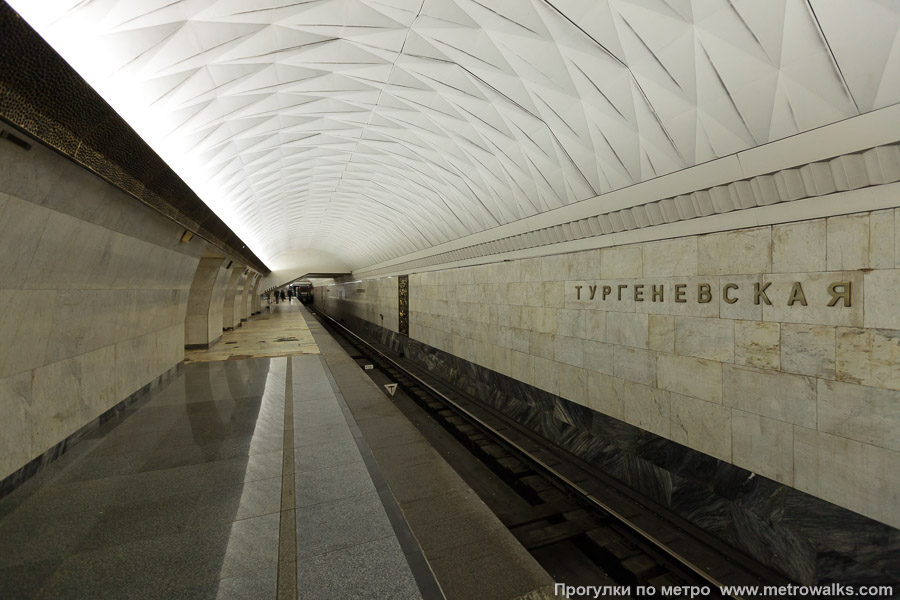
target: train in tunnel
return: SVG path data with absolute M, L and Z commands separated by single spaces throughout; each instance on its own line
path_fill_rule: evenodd
M 314 300 L 314 287 L 311 281 L 305 280 L 296 283 L 293 287 L 295 295 L 300 301 L 303 304 L 311 304 Z

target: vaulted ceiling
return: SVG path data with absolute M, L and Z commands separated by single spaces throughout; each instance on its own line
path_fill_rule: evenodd
M 218 215 L 273 269 L 310 248 L 333 255 L 354 269 L 371 265 L 886 106 L 900 102 L 900 2 L 892 0 L 316 0 L 8 0 L 11 5 L 123 116 Z

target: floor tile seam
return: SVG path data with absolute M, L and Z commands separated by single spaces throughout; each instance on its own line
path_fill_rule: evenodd
M 359 460 L 351 460 L 338 462 L 312 469 L 294 470 L 295 479 L 299 475 L 301 476 L 307 473 L 315 473 L 332 469 L 354 465 L 365 464 L 364 459 L 360 456 Z M 296 464 L 296 458 L 295 460 L 295 466 Z
M 312 430 L 313 429 L 318 429 L 324 427 L 334 427 L 342 425 L 344 423 L 336 425 L 334 424 L 315 424 L 303 427 L 295 427 L 293 428 L 295 432 L 302 432 L 308 429 Z
M 95 455 L 96 458 L 107 457 L 112 457 L 129 454 L 138 455 L 142 454 L 141 452 L 132 451 L 128 452 L 112 452 Z M 280 451 L 281 444 L 279 446 L 279 450 L 271 450 L 267 449 L 263 452 L 258 452 L 254 451 L 249 454 L 242 455 L 238 455 L 235 457 L 246 457 Z M 261 443 L 262 438 L 249 438 L 248 443 Z M 183 445 L 177 445 L 173 446 L 169 446 L 169 450 L 178 449 L 184 447 Z M 224 438 L 229 440 L 233 440 L 238 438 Z M 192 446 L 196 448 L 198 446 Z
M 295 424 L 298 420 L 313 421 L 331 416 L 336 416 L 339 412 L 339 406 L 336 399 L 329 400 L 329 404 L 318 405 L 313 409 L 308 409 L 304 410 L 301 406 L 299 410 L 295 411 L 294 418 Z
M 234 575 L 227 577 L 219 578 L 217 581 L 221 582 L 222 581 L 240 579 L 265 579 L 262 577 L 256 577 L 252 574 L 268 571 L 264 569 L 257 569 L 259 570 L 248 571 L 238 575 Z
M 230 488 L 240 486 L 249 483 L 256 483 L 273 479 L 280 479 L 280 477 L 266 477 L 266 478 L 246 480 L 239 482 L 222 485 L 207 486 L 194 489 L 190 492 L 166 494 L 153 497 L 149 502 L 166 501 L 178 498 L 180 496 L 194 495 L 218 491 L 224 488 Z M 66 520 L 75 515 L 83 514 L 101 509 L 103 510 L 112 509 L 123 509 L 149 503 L 145 500 L 137 500 L 139 501 L 115 502 L 96 505 L 91 509 L 74 511 L 70 513 L 56 513 L 66 515 Z M 47 510 L 47 507 L 38 506 L 27 511 L 23 511 L 23 514 L 29 515 L 33 512 L 39 512 Z
M 330 439 L 319 441 L 299 447 L 295 446 L 293 448 L 295 455 L 299 448 L 305 448 L 304 452 L 311 452 L 317 449 L 321 450 L 327 446 L 332 446 L 337 451 L 343 449 L 343 447 L 348 446 L 353 439 L 352 437 L 346 437 L 338 438 L 333 436 L 349 433 L 349 428 L 342 428 L 338 431 L 328 432 Z
M 103 481 L 117 477 L 131 477 L 136 475 L 140 475 L 154 473 L 163 473 L 166 471 L 179 471 L 179 475 L 188 475 L 192 474 L 186 470 L 190 467 L 214 467 L 218 463 L 223 463 L 227 461 L 243 459 L 242 455 L 237 457 L 198 463 L 191 465 L 181 465 L 177 467 L 168 467 L 160 469 L 150 469 L 146 471 L 137 471 L 133 473 L 128 473 L 124 475 L 112 475 L 108 477 L 102 477 L 52 486 L 48 486 L 47 489 L 80 483 L 86 483 L 90 481 Z M 238 485 L 252 481 L 258 481 L 264 479 L 272 479 L 275 475 L 268 477 L 259 477 L 252 479 L 243 479 L 241 482 L 237 482 L 229 485 Z M 265 456 L 271 454 L 276 454 L 284 450 L 273 450 L 268 452 L 264 452 L 257 454 L 247 455 L 248 460 L 251 456 Z M 224 485 L 217 485 L 212 487 L 228 487 L 229 483 Z M 122 482 L 125 483 L 143 483 L 139 481 L 135 482 Z M 249 468 L 249 460 L 247 465 L 242 465 L 246 468 Z M 204 469 L 194 469 L 201 472 Z M 123 489 L 128 487 L 123 485 Z M 198 476 L 203 473 L 197 473 Z
M 324 431 L 329 429 L 334 430 L 338 430 L 347 427 L 346 419 L 335 420 L 339 413 L 333 412 L 326 416 L 332 420 L 332 422 L 325 421 L 319 422 L 311 422 L 308 418 L 298 422 L 296 418 L 293 429 L 301 435 L 306 435 L 317 430 Z M 343 412 L 339 415 L 343 418 Z
M 276 580 L 276 597 L 280 599 L 289 595 L 296 600 L 298 591 L 297 568 L 291 567 L 285 571 L 281 564 L 295 564 L 297 560 L 296 537 L 296 476 L 293 468 L 288 472 L 287 465 L 294 466 L 295 457 L 293 445 L 294 439 L 294 429 L 286 426 L 294 424 L 294 406 L 292 358 L 286 358 L 284 398 L 284 413 L 281 482 L 277 547 Z M 291 512 L 294 522 L 293 526 L 284 521 L 286 512 Z M 288 535 L 287 539 L 280 538 L 283 534 Z M 286 490 L 285 483 L 290 487 Z
M 327 441 L 318 441 L 311 443 L 305 443 L 301 440 L 299 443 L 295 438 L 293 449 L 295 453 L 301 449 L 311 449 L 323 446 L 334 445 L 339 443 L 352 441 L 354 438 L 351 433 L 347 430 L 348 436 L 346 437 L 335 437 L 338 435 L 343 435 L 343 430 L 336 432 L 329 432 L 329 435 L 334 436 L 334 439 Z
M 253 400 L 262 400 L 265 394 L 249 394 L 245 395 L 233 396 L 219 398 L 188 401 L 186 399 L 171 399 L 177 401 L 169 402 L 159 402 L 143 406 L 138 410 L 149 409 L 161 409 L 173 407 L 186 407 L 198 404 L 215 404 L 223 402 L 231 402 Z M 209 389 L 208 385 L 198 387 Z M 184 396 L 194 396 L 189 393 Z
M 343 415 L 334 414 L 329 416 L 329 418 L 310 424 L 310 421 L 304 421 L 300 423 L 295 422 L 293 429 L 295 431 L 301 431 L 318 427 L 346 427 L 346 422 L 343 418 Z M 336 418 L 340 415 L 340 419 Z
M 329 549 L 329 550 L 320 552 L 318 551 L 310 553 L 302 553 L 298 551 L 298 561 L 302 561 L 304 559 L 308 559 L 325 556 L 332 554 L 349 550 L 361 546 L 394 538 L 396 540 L 396 535 L 392 532 L 391 534 L 374 537 L 369 539 L 357 542 L 344 544 L 339 547 Z
M 152 472 L 160 470 L 178 469 L 201 465 L 211 464 L 244 458 L 248 458 L 252 456 L 263 456 L 283 451 L 281 448 L 276 450 L 269 450 L 265 452 L 259 452 L 252 454 L 243 455 L 243 454 L 225 458 L 185 465 L 181 465 L 174 467 L 167 467 L 160 469 L 152 469 L 145 471 L 139 471 L 134 473 Z M 202 447 L 195 446 L 196 449 Z M 234 439 L 232 438 L 223 438 L 226 439 Z
M 192 519 L 191 523 L 198 523 L 193 526 L 189 524 L 186 528 L 175 531 L 159 531 L 155 534 L 138 537 L 132 537 L 111 543 L 106 543 L 94 546 L 81 547 L 75 551 L 70 551 L 59 557 L 64 561 L 71 557 L 75 557 L 80 555 L 106 551 L 136 543 L 150 542 L 164 538 L 188 534 L 209 529 L 210 525 L 230 525 L 234 523 L 250 519 L 272 515 L 280 511 L 273 511 L 238 519 L 224 519 L 200 523 Z M 46 559 L 16 562 L 3 565 L 2 568 L 6 569 L 39 562 Z
M 356 505 L 368 498 L 373 501 L 379 492 L 376 488 L 371 490 L 358 493 L 353 495 L 330 499 L 318 503 L 296 507 L 298 512 L 303 511 L 307 513 L 312 510 L 323 510 L 328 505 Z
M 222 525 L 220 526 L 230 525 L 251 519 L 272 515 L 280 512 L 278 509 L 235 519 L 217 519 L 209 521 L 203 521 L 196 519 L 192 519 L 185 528 L 180 528 L 176 531 L 162 531 L 152 535 L 144 536 L 137 538 L 132 537 L 116 543 L 107 543 L 96 546 L 84 548 L 82 552 L 78 552 L 70 555 L 80 554 L 84 552 L 96 551 L 114 548 L 136 542 L 152 541 L 161 538 L 184 534 L 202 530 L 208 531 L 211 526 Z
M 96 514 L 98 509 L 124 509 L 142 504 L 147 504 L 147 502 L 138 501 L 136 502 L 114 503 L 98 505 L 92 507 L 84 510 L 79 510 L 68 513 L 56 513 L 64 515 L 64 520 L 67 521 L 82 518 L 92 514 Z M 183 496 L 185 500 L 189 500 L 201 494 L 209 493 L 229 488 L 244 487 L 247 482 L 242 482 L 234 484 L 201 489 L 192 491 L 161 496 L 153 499 L 153 501 L 176 501 Z M 279 476 L 272 477 L 255 480 L 248 483 L 256 483 L 268 481 L 282 478 Z M 13 514 L 12 512 L 0 521 L 0 526 L 6 523 Z M 37 512 L 45 510 L 45 508 L 39 507 L 25 512 Z M 208 503 L 199 503 L 195 505 L 201 507 Z
M 76 486 L 87 487 L 90 483 L 106 481 L 120 477 L 132 477 L 147 474 L 159 474 L 169 471 L 175 471 L 189 467 L 204 466 L 212 467 L 219 463 L 242 458 L 241 456 L 230 459 L 225 459 L 198 463 L 191 465 L 183 465 L 176 467 L 170 467 L 127 473 L 74 481 L 55 483 L 44 486 L 43 489 L 48 491 L 65 492 L 68 486 Z M 210 486 L 214 488 L 236 486 L 245 483 L 274 478 L 274 476 L 249 479 L 243 479 L 242 481 L 229 484 Z M 251 455 L 247 455 L 247 458 L 254 456 L 264 456 L 284 451 L 282 450 L 276 450 L 263 453 L 259 453 Z M 127 484 L 144 483 L 140 481 L 124 481 L 120 489 L 127 489 L 131 486 Z M 181 472 L 179 474 L 189 474 L 191 473 Z M 206 485 L 204 487 L 200 489 L 206 489 Z
M 334 399 L 335 395 L 331 393 L 322 397 L 310 398 L 306 398 L 296 399 L 296 389 L 295 391 L 295 405 L 301 405 L 301 406 L 314 403 L 324 403 Z
M 377 489 L 373 489 L 345 496 L 342 496 L 321 501 L 310 504 L 295 504 L 295 512 L 299 512 L 302 509 L 306 509 L 343 501 L 356 500 L 370 494 L 377 493 Z
M 203 448 L 216 445 L 221 445 L 223 441 L 230 441 L 244 439 L 251 441 L 255 439 L 260 439 L 268 435 L 280 433 L 281 429 L 277 428 L 284 425 L 281 423 L 266 423 L 263 428 L 255 431 L 251 434 L 233 435 L 221 435 L 217 440 L 198 446 L 196 442 L 192 443 L 186 439 L 184 441 L 167 439 L 167 436 L 178 435 L 186 435 L 192 433 L 190 430 L 160 430 L 164 434 L 151 441 L 157 442 L 161 445 L 165 444 L 167 449 L 184 447 L 197 448 Z M 102 456 L 121 454 L 139 454 L 142 452 L 131 450 L 133 451 L 127 452 L 105 454 L 103 453 L 95 455 L 96 459 Z M 142 437 L 152 435 L 148 432 L 136 434 Z

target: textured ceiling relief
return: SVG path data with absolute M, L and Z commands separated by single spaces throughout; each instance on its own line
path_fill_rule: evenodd
M 119 0 L 11 0 L 12 4 L 272 269 L 283 268 L 278 259 L 308 247 L 328 252 L 355 269 L 378 263 L 891 104 L 900 100 L 900 2 L 893 0 L 482 0 Z

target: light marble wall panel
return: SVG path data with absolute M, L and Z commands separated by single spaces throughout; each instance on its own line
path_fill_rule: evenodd
M 826 270 L 826 219 L 808 221 L 774 226 L 772 233 L 773 273 L 816 272 Z
M 836 328 L 836 379 L 843 381 L 881 388 L 900 390 L 900 333 L 896 330 L 845 328 Z
M 663 353 L 658 353 L 657 375 L 659 387 L 672 392 L 716 403 L 722 403 L 722 363 L 714 361 Z
M 794 487 L 818 497 L 853 510 L 894 527 L 900 528 L 900 513 L 896 509 L 900 504 L 900 453 L 850 439 L 802 427 L 794 427 Z
M 190 287 L 204 244 L 181 244 L 182 229 L 94 175 L 36 143 L 27 153 L 7 143 L 0 145 L 0 375 L 0 410 L 3 417 L 0 478 L 11 474 L 183 360 L 184 324 Z
M 622 399 L 623 410 L 622 419 L 631 424 L 666 438 L 670 438 L 671 416 L 671 393 L 654 387 L 623 380 L 622 385 L 623 394 Z
M 781 370 L 786 372 L 810 375 L 821 378 L 830 379 L 835 379 L 835 337 L 836 327 L 782 323 L 780 327 L 781 331 Z
M 771 246 L 772 232 L 768 227 L 698 236 L 698 271 L 700 275 L 753 274 L 771 272 L 772 262 Z
M 857 214 L 827 218 L 826 258 L 826 268 L 830 271 L 852 270 L 869 268 L 869 245 L 870 241 L 869 220 L 869 214 Z
M 252 293 L 251 306 L 251 314 L 258 314 L 261 310 L 261 303 L 262 299 L 260 293 L 260 288 L 263 277 L 261 275 L 257 277 L 253 287 Z
M 587 406 L 594 410 L 624 421 L 624 381 L 613 376 L 596 372 L 588 371 Z
M 601 249 L 601 271 L 605 279 L 631 278 L 637 278 L 642 277 L 642 250 L 639 245 Z
M 249 274 L 248 269 L 245 267 L 240 269 L 235 292 L 234 300 L 232 306 L 232 319 L 233 327 L 237 328 L 241 326 L 243 309 L 244 290 L 248 280 Z
M 896 410 L 900 402 L 900 391 L 879 389 L 834 381 L 818 380 L 818 415 L 817 430 L 856 440 L 900 452 L 900 413 Z
M 869 242 L 869 258 L 868 263 L 872 269 L 891 269 L 895 267 L 894 252 L 896 241 L 895 237 L 894 210 L 883 210 L 870 213 Z
M 648 319 L 648 326 L 649 330 L 648 341 L 649 349 L 669 353 L 674 353 L 675 341 L 675 324 L 674 317 L 663 315 L 650 315 Z
M 734 347 L 736 364 L 776 370 L 780 370 L 781 354 L 780 342 L 781 332 L 781 323 L 736 320 L 734 324 Z
M 656 352 L 622 346 L 616 346 L 614 357 L 614 372 L 615 376 L 631 381 L 648 385 L 655 385 L 657 377 L 656 372 Z
M 38 291 L 30 290 L 0 289 L 0 367 L 0 376 L 7 376 L 32 369 L 45 364 L 49 338 L 51 333 L 57 292 L 44 290 Z
M 723 368 L 723 400 L 724 404 L 746 412 L 777 419 L 798 425 L 815 428 L 816 422 L 816 382 L 814 378 L 746 367 L 742 367 L 725 364 Z
M 259 276 L 255 271 L 251 271 L 246 280 L 242 292 L 241 302 L 240 311 L 241 309 L 240 317 L 243 321 L 249 319 L 251 312 L 251 301 Z
M 6 196 L 10 199 L 0 211 L 0 240 L 3 240 L 3 246 L 6 253 L 0 264 L 0 283 L 4 288 L 15 289 L 23 287 L 33 258 L 52 211 L 18 198 Z
M 788 423 L 737 410 L 732 410 L 732 443 L 734 464 L 788 485 L 793 485 L 793 426 Z
M 199 262 L 192 282 L 185 321 L 185 342 L 188 346 L 212 344 L 222 336 L 222 329 L 224 294 L 230 272 L 224 268 L 225 259 L 218 257 L 204 257 Z
M 696 236 L 672 240 L 667 240 L 643 244 L 642 270 L 645 277 L 698 276 L 698 244 Z
M 635 348 L 647 349 L 649 345 L 649 315 L 638 313 L 625 313 L 616 315 L 607 322 L 606 337 L 605 341 L 613 344 Z
M 721 405 L 674 393 L 670 395 L 672 420 L 671 427 L 671 439 L 677 442 L 723 460 L 731 462 L 732 456 L 732 439 L 731 410 Z
M 900 277 L 900 268 L 891 270 L 874 270 L 863 275 L 868 292 L 864 297 L 865 315 L 864 324 L 865 328 L 872 328 L 900 330 Z
M 32 371 L 25 371 L 12 376 L 0 378 L 0 412 L 3 416 L 3 433 L 0 437 L 0 473 L 7 474 L 14 472 L 38 454 L 33 448 L 32 435 L 33 428 Z
M 729 320 L 685 317 L 677 316 L 675 320 L 675 353 L 681 355 L 716 360 L 720 362 L 733 362 L 735 345 L 734 322 Z
M 412 338 L 672 440 L 886 522 L 891 502 L 896 503 L 900 421 L 900 286 L 898 231 L 900 210 L 889 210 L 573 253 L 565 258 L 554 256 L 410 275 Z M 325 310 L 348 313 L 377 324 L 396 310 L 396 281 L 374 279 L 334 286 L 323 302 Z M 829 450 L 852 452 L 850 459 L 836 461 L 828 475 L 819 473 Z M 872 482 L 851 471 L 865 459 L 876 463 L 863 469 Z M 865 485 L 881 490 L 872 494 L 851 488 Z
M 900 208 L 896 208 L 894 211 L 894 241 L 895 245 L 894 258 L 894 264 L 895 268 L 900 268 Z
M 237 298 L 239 291 L 239 285 L 243 276 L 244 266 L 238 263 L 233 263 L 229 270 L 228 281 L 225 292 L 222 311 L 223 317 L 223 329 L 232 329 L 239 326 L 240 322 L 239 318 L 235 320 L 236 312 L 239 316 L 239 308 L 236 309 Z
M 592 251 L 579 252 L 568 255 L 568 275 L 567 280 L 599 280 L 602 276 L 600 254 L 600 250 L 590 250 Z
M 207 324 L 209 340 L 213 341 L 220 338 L 223 331 L 225 294 L 230 277 L 230 272 L 221 265 L 217 270 L 211 293 Z

